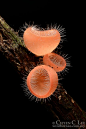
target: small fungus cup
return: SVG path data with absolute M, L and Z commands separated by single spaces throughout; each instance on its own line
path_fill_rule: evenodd
M 27 77 L 27 84 L 28 88 L 32 94 L 38 98 L 46 98 L 53 94 L 53 93 L 56 89 L 58 85 L 58 76 L 56 72 L 50 67 L 45 65 L 41 65 L 36 67 L 29 73 L 29 75 Z
M 25 45 L 29 51 L 30 51 L 36 55 L 38 56 L 42 56 L 51 52 L 59 45 L 60 41 L 60 34 L 58 30 L 56 29 L 44 30 L 40 30 L 35 27 L 28 27 L 25 31 L 23 37 Z
M 50 54 L 46 54 L 43 58 L 43 62 L 44 64 L 49 66 L 53 68 L 56 72 L 59 72 L 65 69 L 66 65 L 66 63 L 65 59 L 61 56 L 55 53 L 48 53 Z

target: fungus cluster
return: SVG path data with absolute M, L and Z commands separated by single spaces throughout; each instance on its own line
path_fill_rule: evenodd
M 61 38 L 61 36 L 58 30 L 56 29 L 44 30 L 40 30 L 33 26 L 34 27 L 28 27 L 25 31 L 23 37 L 26 48 L 33 53 L 38 56 L 43 56 L 43 61 L 44 65 L 40 65 L 35 67 L 29 74 L 26 81 L 27 82 L 27 86 L 29 90 L 32 94 L 38 98 L 46 98 L 52 95 L 56 89 L 58 85 L 58 76 L 57 72 L 59 72 L 65 69 L 66 65 L 66 63 L 65 59 L 61 56 L 55 53 L 52 53 L 53 50 L 59 45 Z

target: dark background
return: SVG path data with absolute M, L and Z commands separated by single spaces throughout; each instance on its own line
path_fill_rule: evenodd
M 86 97 L 85 93 L 86 81 L 85 83 L 86 72 L 85 65 L 86 63 L 85 58 L 86 60 L 85 53 L 85 39 L 86 41 L 85 34 L 86 27 L 85 22 L 85 12 L 84 3 L 79 3 L 70 2 L 70 1 L 66 3 L 62 1 L 54 1 L 56 0 L 51 1 L 45 0 L 41 1 L 37 0 L 20 0 L 22 1 L 18 1 L 4 2 L 0 3 L 1 8 L 0 9 L 0 14 L 5 20 L 15 31 L 19 31 L 20 33 L 20 27 L 22 27 L 25 23 L 25 22 L 29 24 L 34 22 L 35 25 L 46 28 L 47 24 L 51 25 L 55 24 L 63 26 L 66 30 L 66 41 L 63 42 L 63 48 L 61 49 L 62 53 L 67 54 L 69 58 L 71 55 L 70 61 L 72 66 L 73 67 L 69 68 L 69 72 L 65 75 L 61 77 L 63 78 L 60 82 L 66 90 L 80 106 L 82 109 L 86 111 L 86 105 L 85 107 Z M 0 82 L 1 91 L 0 89 L 1 95 L 2 107 L 3 119 L 4 121 L 8 120 L 7 124 L 11 127 L 10 122 L 14 126 L 18 126 L 22 127 L 24 124 L 24 127 L 27 126 L 31 125 L 33 128 L 33 124 L 36 127 L 47 127 L 45 126 L 51 127 L 52 125 L 52 121 L 54 121 L 51 114 L 43 107 L 38 103 L 33 102 L 35 101 L 29 101 L 28 97 L 26 97 L 24 93 L 22 87 L 21 89 L 22 79 L 18 80 L 19 77 L 11 65 L 4 57 L 0 52 Z

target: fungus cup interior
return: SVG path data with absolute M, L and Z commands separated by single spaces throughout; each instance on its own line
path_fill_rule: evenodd
M 38 56 L 42 56 L 51 52 L 59 45 L 60 41 L 60 34 L 58 30 L 57 29 L 43 30 L 39 30 L 35 27 L 28 27 L 25 31 L 23 37 L 25 45 L 29 51 L 30 51 L 36 55 Z
M 65 69 L 66 65 L 66 63 L 65 59 L 61 56 L 55 53 L 48 53 L 50 54 L 46 54 L 43 58 L 43 62 L 45 65 L 49 65 L 51 67 L 57 72 L 59 72 Z
M 56 89 L 58 84 L 58 76 L 56 72 L 50 67 L 45 65 L 41 65 L 36 67 L 29 73 L 29 74 L 27 78 L 27 84 L 28 88 L 32 94 L 36 96 L 38 98 L 46 98 L 50 96 Z

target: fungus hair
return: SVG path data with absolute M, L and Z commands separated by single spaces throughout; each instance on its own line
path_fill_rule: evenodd
M 66 75 L 69 71 L 69 70 L 72 66 L 70 61 L 71 57 L 71 56 L 68 55 L 70 54 L 61 54 L 63 58 L 64 58 L 66 62 L 66 66 L 64 70 L 61 72 L 57 74 Z
M 30 21 L 29 23 L 25 22 L 21 27 L 20 25 L 18 32 L 20 37 L 23 37 L 24 32 L 28 27 L 32 27 L 36 25 L 34 25 L 34 20 L 33 22 Z

